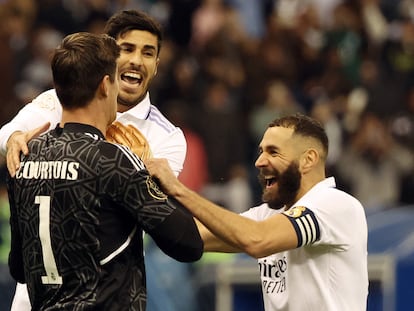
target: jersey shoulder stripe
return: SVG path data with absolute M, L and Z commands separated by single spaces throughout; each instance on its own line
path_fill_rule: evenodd
M 297 247 L 301 247 L 307 245 L 313 244 L 315 242 L 320 239 L 320 228 L 317 220 L 313 212 L 309 209 L 305 207 L 301 206 L 297 206 L 281 214 L 283 214 L 288 217 L 295 229 L 298 239 L 298 243 Z
M 119 144 L 113 144 L 121 150 L 130 161 L 137 171 L 140 171 L 145 169 L 145 166 L 141 159 L 135 154 L 127 147 Z
M 150 106 L 150 111 L 148 117 L 149 120 L 155 123 L 162 128 L 168 133 L 169 133 L 173 132 L 176 128 L 176 126 L 171 123 L 155 106 Z

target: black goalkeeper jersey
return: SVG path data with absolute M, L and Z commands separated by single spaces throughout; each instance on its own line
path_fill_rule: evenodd
M 146 296 L 145 271 L 143 253 L 143 231 L 147 232 L 164 252 L 179 261 L 188 262 L 198 260 L 202 253 L 203 243 L 192 217 L 161 192 L 149 175 L 140 159 L 126 147 L 105 141 L 101 132 L 93 127 L 75 123 L 67 123 L 63 129 L 59 127 L 29 142 L 30 155 L 22 157 L 21 165 L 15 177 L 8 180 L 11 215 L 12 244 L 9 259 L 10 273 L 17 281 L 27 284 L 33 310 L 145 310 Z

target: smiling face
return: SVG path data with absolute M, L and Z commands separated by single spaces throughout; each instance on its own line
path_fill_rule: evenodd
M 117 38 L 117 43 L 121 48 L 121 54 L 118 60 L 119 82 L 118 111 L 123 112 L 131 108 L 144 99 L 152 80 L 156 74 L 159 61 L 158 54 L 158 42 L 156 36 L 147 31 L 137 30 L 132 30 L 125 33 Z
M 263 187 L 263 193 L 262 198 L 264 202 L 268 203 L 269 207 L 275 209 L 279 209 L 286 205 L 289 206 L 295 202 L 300 189 L 302 176 L 299 167 L 299 163 L 301 153 L 292 142 L 292 137 L 293 129 L 281 127 L 271 127 L 267 129 L 259 146 L 259 155 L 255 164 L 259 171 L 259 180 Z

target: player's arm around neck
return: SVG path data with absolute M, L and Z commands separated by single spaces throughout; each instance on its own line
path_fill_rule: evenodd
M 297 236 L 294 227 L 286 216 L 278 214 L 263 221 L 255 221 L 234 213 L 215 204 L 202 197 L 179 182 L 170 169 L 166 160 L 154 159 L 146 163 L 150 173 L 160 181 L 161 185 L 166 192 L 177 200 L 183 205 L 210 231 L 217 237 L 234 248 L 245 252 L 251 256 L 257 258 L 265 257 L 274 253 L 297 247 Z

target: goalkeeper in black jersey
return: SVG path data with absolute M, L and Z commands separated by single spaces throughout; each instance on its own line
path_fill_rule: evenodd
M 126 147 L 105 141 L 103 133 L 116 116 L 118 87 L 116 61 L 119 56 L 119 48 L 113 39 L 105 35 L 78 33 L 66 37 L 55 51 L 52 60 L 52 69 L 56 92 L 63 107 L 62 121 L 55 129 L 29 142 L 29 154 L 21 158 L 20 168 L 15 177 L 8 180 L 11 215 L 12 242 L 9 260 L 10 273 L 18 282 L 27 283 L 32 310 L 145 310 L 146 294 L 143 246 L 143 231 L 147 232 L 164 252 L 179 261 L 188 262 L 197 260 L 202 256 L 203 244 L 193 219 L 166 196 L 151 178 L 141 160 Z

